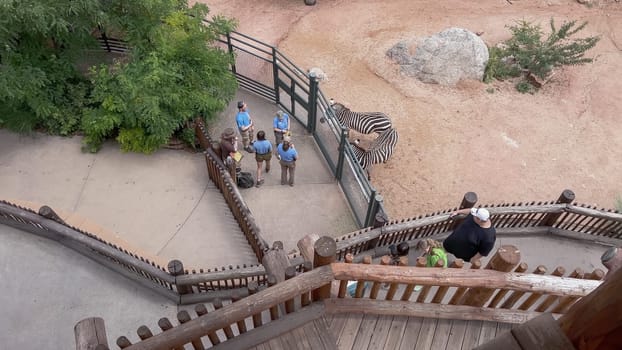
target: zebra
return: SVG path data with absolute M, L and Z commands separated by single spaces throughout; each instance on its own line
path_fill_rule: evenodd
M 396 129 L 392 128 L 384 131 L 375 139 L 367 150 L 359 145 L 359 139 L 351 143 L 354 154 L 362 168 L 366 171 L 368 179 L 370 179 L 370 175 L 369 170 L 373 164 L 386 163 L 392 155 L 399 138 Z
M 389 117 L 385 114 L 381 112 L 354 112 L 349 109 L 340 103 L 335 103 L 331 98 L 330 102 L 331 106 L 335 112 L 338 121 L 344 126 L 363 134 L 380 133 L 392 128 L 392 123 Z M 319 122 L 323 123 L 326 121 L 322 117 Z

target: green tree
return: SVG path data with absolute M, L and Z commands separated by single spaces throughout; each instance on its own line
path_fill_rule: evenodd
M 217 37 L 219 32 L 232 30 L 234 23 L 219 17 L 209 25 L 200 20 L 209 12 L 206 6 L 199 4 L 190 9 L 174 6 L 165 11 L 167 15 L 157 20 L 158 16 L 148 14 L 152 9 L 126 9 L 126 13 L 148 13 L 141 22 L 128 22 L 133 25 L 121 28 L 124 32 L 133 34 L 127 36 L 132 51 L 127 62 L 118 62 L 113 66 L 100 66 L 93 70 L 93 103 L 98 106 L 88 110 L 83 120 L 84 140 L 89 151 L 96 151 L 105 139 L 115 135 L 123 150 L 150 153 L 167 143 L 173 133 L 181 131 L 188 121 L 200 114 L 209 120 L 225 107 L 235 93 L 238 84 L 229 69 L 234 57 L 215 46 L 208 47 Z M 143 37 L 138 34 L 146 27 Z M 122 16 L 117 23 L 124 23 Z
M 49 132 L 66 135 L 83 130 L 87 148 L 95 152 L 106 138 L 117 137 L 123 150 L 151 152 L 167 142 L 173 133 L 187 136 L 192 134 L 182 128 L 198 114 L 208 119 L 224 108 L 235 92 L 238 84 L 229 69 L 234 57 L 213 44 L 220 33 L 235 29 L 235 22 L 218 16 L 208 25 L 201 20 L 210 12 L 206 5 L 198 4 L 190 8 L 186 0 L 27 0 L 23 1 L 4 0 L 0 4 L 0 124 L 22 132 L 41 127 Z M 87 79 L 76 67 L 76 63 L 84 63 L 84 50 L 98 47 L 94 32 L 101 30 L 127 42 L 131 49 L 127 56 L 112 64 L 98 66 L 91 69 Z
M 524 20 L 509 28 L 512 33 L 512 37 L 501 45 L 490 49 L 490 57 L 485 76 L 485 82 L 494 79 L 504 79 L 508 77 L 525 76 L 530 74 L 544 80 L 553 72 L 554 68 L 567 65 L 578 65 L 592 62 L 591 58 L 584 57 L 586 51 L 594 47 L 599 40 L 599 37 L 592 37 L 573 39 L 571 37 L 586 27 L 587 21 L 577 26 L 575 21 L 563 22 L 559 29 L 555 27 L 554 19 L 550 19 L 550 34 L 545 38 L 541 27 Z M 525 91 L 526 81 L 521 81 L 516 85 Z
M 79 119 L 88 89 L 88 82 L 76 70 L 74 61 L 84 49 L 96 46 L 96 40 L 90 33 L 101 19 L 102 11 L 99 0 L 26 0 L 22 1 L 5 0 L 0 3 L 0 81 L 0 124 L 18 131 L 27 131 L 40 127 L 47 129 L 51 133 L 67 135 L 75 131 L 79 126 Z

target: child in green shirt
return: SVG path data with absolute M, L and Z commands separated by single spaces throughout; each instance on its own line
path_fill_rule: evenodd
M 421 239 L 417 244 L 417 250 L 424 251 L 423 256 L 426 256 L 427 262 L 427 267 L 436 267 L 438 262 L 440 259 L 443 263 L 442 267 L 447 267 L 447 256 L 445 251 L 441 243 L 435 240 L 431 239 Z

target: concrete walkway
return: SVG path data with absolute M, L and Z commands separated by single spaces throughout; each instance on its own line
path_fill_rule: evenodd
M 61 138 L 42 135 L 20 136 L 0 129 L 0 199 L 27 204 L 37 210 L 42 203 L 51 206 L 67 221 L 110 241 L 133 247 L 132 251 L 164 265 L 171 259 L 181 259 L 188 268 L 207 268 L 257 262 L 220 194 L 208 178 L 203 154 L 182 151 L 162 150 L 148 156 L 121 152 L 115 143 L 107 143 L 97 155 L 80 152 L 80 138 Z M 0 268 L 2 280 L 10 284 L 0 296 L 4 316 L 0 321 L 0 344 L 11 349 L 68 349 L 74 347 L 73 326 L 83 318 L 97 316 L 104 317 L 110 342 L 123 335 L 136 340 L 135 331 L 142 323 L 156 331 L 159 317 L 173 318 L 179 308 L 166 300 L 55 242 L 0 225 Z M 295 187 L 280 186 L 280 173 L 276 159 L 263 187 L 240 190 L 268 243 L 281 240 L 288 251 L 295 248 L 297 240 L 309 233 L 338 236 L 357 229 L 343 193 L 332 176 L 313 139 L 298 123 L 293 123 L 293 140 L 300 154 Z M 569 268 L 580 267 L 587 271 L 600 267 L 599 257 L 606 248 L 573 241 L 562 241 L 551 238 L 524 238 L 502 237 L 496 244 L 515 244 L 520 248 L 532 271 L 537 264 L 545 264 L 551 272 L 558 264 Z M 235 104 L 240 98 L 246 101 L 257 126 L 256 131 L 264 129 L 272 141 L 271 124 L 277 106 L 244 92 L 240 92 L 222 116 L 207 127 L 216 139 L 224 128 L 234 126 Z M 256 166 L 254 155 L 245 153 L 241 168 L 254 174 Z
M 124 247 L 163 266 L 172 259 L 182 260 L 187 268 L 211 268 L 230 265 L 257 264 L 256 259 L 222 197 L 208 177 L 203 154 L 163 149 L 151 155 L 122 153 L 115 142 L 107 142 L 97 154 L 81 153 L 81 137 L 65 138 L 35 134 L 22 136 L 0 129 L 0 199 L 37 209 L 42 205 L 49 205 L 67 222 Z M 0 327 L 0 343 L 7 348 L 24 349 L 68 349 L 74 347 L 73 326 L 82 318 L 100 316 L 105 319 L 110 342 L 123 335 L 135 340 L 135 330 L 143 323 L 157 330 L 157 320 L 164 316 L 174 318 L 178 308 L 166 300 L 55 242 L 0 225 L 0 269 L 3 281 L 12 281 L 9 293 L 0 294 L 0 304 L 6 307 Z M 267 242 L 282 240 L 288 252 L 294 249 L 298 239 L 309 233 L 338 236 L 357 229 L 343 193 L 332 176 L 312 137 L 306 134 L 303 127 L 293 122 L 294 143 L 300 154 L 295 187 L 280 186 L 280 168 L 275 161 L 263 187 L 241 190 Z M 209 126 L 216 136 L 226 127 L 233 126 L 237 99 L 247 100 L 258 129 L 263 128 L 272 140 L 271 125 L 276 106 L 261 99 L 241 91 L 220 118 Z M 246 153 L 242 163 L 243 170 L 254 173 L 256 166 L 253 155 Z

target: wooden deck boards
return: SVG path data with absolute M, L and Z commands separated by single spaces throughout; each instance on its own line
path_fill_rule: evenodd
M 437 319 L 414 317 L 353 314 L 338 314 L 319 318 L 281 336 L 261 344 L 253 349 L 262 350 L 300 349 L 327 350 L 337 349 L 342 350 L 379 350 L 384 349 L 433 350 L 470 350 L 482 344 L 511 329 L 512 325 L 492 322 Z

